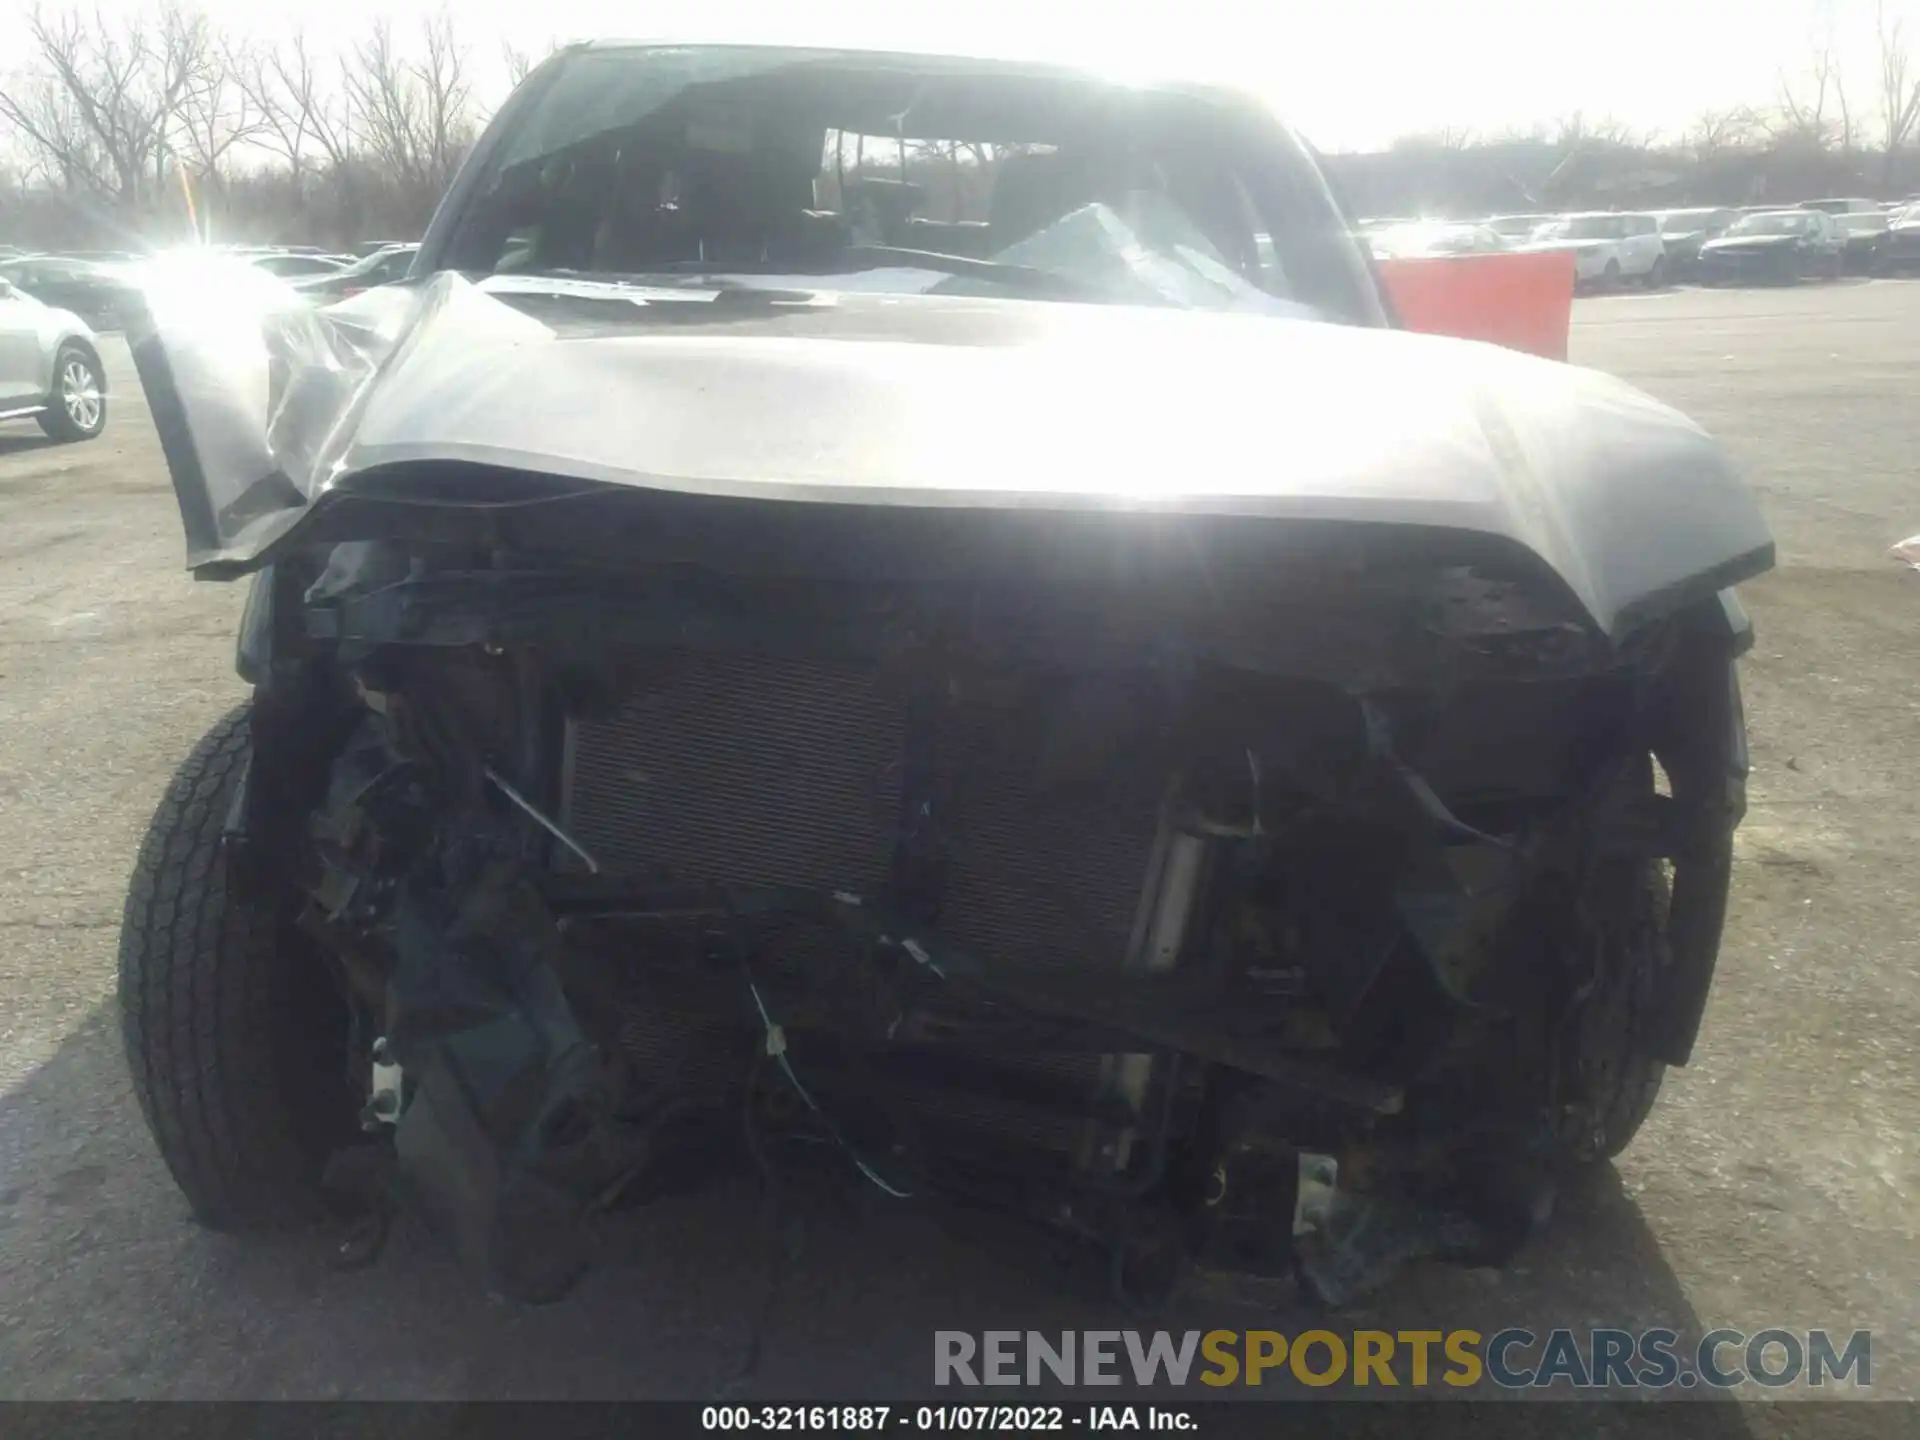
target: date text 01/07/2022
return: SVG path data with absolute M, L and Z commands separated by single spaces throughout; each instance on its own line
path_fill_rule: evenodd
M 699 1426 L 703 1431 L 849 1433 L 890 1431 L 988 1433 L 1143 1430 L 1184 1433 L 1198 1428 L 1192 1415 L 1182 1408 L 1122 1405 L 948 1405 L 905 1407 L 878 1405 L 727 1405 L 702 1407 Z

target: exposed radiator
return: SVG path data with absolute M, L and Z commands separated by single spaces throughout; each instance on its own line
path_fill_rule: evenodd
M 620 712 L 609 720 L 578 725 L 569 740 L 570 772 L 565 786 L 567 819 L 575 835 L 611 870 L 698 882 L 773 884 L 873 892 L 886 877 L 897 820 L 905 706 L 882 692 L 873 676 L 780 658 L 674 651 L 649 658 Z
M 565 821 L 608 870 L 701 882 L 780 884 L 873 893 L 884 888 L 899 827 L 909 708 L 870 674 L 826 664 L 776 657 L 673 652 L 646 659 L 621 710 L 609 719 L 579 724 L 569 736 Z M 1119 766 L 1095 783 L 1055 790 L 1038 783 L 1040 736 L 993 714 L 957 708 L 944 712 L 930 737 L 949 850 L 938 927 L 949 938 L 984 955 L 1020 965 L 1122 967 L 1156 837 L 1165 773 L 1150 766 Z M 986 1093 L 952 1097 L 945 1118 L 1063 1149 L 1079 1131 L 1059 1117 L 1035 1117 Z M 1099 1084 L 1100 1059 L 1083 1056 L 1025 1057 L 1008 1065 L 1069 1081 L 1090 1099 Z M 690 1034 L 648 1036 L 648 1017 L 638 1015 L 624 1024 L 632 1049 L 684 1055 Z

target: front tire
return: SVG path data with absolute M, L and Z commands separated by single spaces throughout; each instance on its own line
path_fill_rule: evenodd
M 69 342 L 57 352 L 54 369 L 54 384 L 47 409 L 39 418 L 40 427 L 49 437 L 62 442 L 76 442 L 97 437 L 104 429 L 106 418 L 105 386 L 99 359 L 81 345 Z
M 160 804 L 141 849 L 126 901 L 119 956 L 119 990 L 124 1046 L 141 1110 L 170 1171 L 199 1220 L 216 1229 L 271 1228 L 313 1221 L 327 1212 L 321 1180 L 327 1156 L 354 1135 L 354 1101 L 346 1076 L 347 1009 L 321 958 L 293 925 L 290 902 L 254 895 L 230 876 L 223 833 L 251 755 L 250 706 L 241 705 L 216 724 L 180 767 Z
M 1629 1146 L 1656 1103 L 1668 1067 L 1645 1052 L 1644 1042 L 1661 982 L 1672 963 L 1667 932 L 1672 886 L 1663 861 L 1616 862 L 1592 898 L 1580 944 L 1596 947 L 1604 980 L 1579 1021 L 1566 1077 L 1570 1117 L 1576 1122 L 1566 1140 L 1574 1159 L 1588 1163 L 1616 1157 Z
M 1620 288 L 1622 276 L 1621 268 L 1616 260 L 1608 260 L 1604 268 L 1601 279 L 1601 287 L 1603 291 L 1610 292 L 1616 291 Z
M 1645 278 L 1644 285 L 1650 291 L 1664 289 L 1668 283 L 1667 263 L 1664 257 L 1657 257 Z

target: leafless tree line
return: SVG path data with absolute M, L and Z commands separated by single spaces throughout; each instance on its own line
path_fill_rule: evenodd
M 1902 151 L 1915 137 L 1916 122 L 1920 120 L 1920 74 L 1913 73 L 1905 22 L 1888 14 L 1885 0 L 1877 0 L 1874 15 L 1875 65 L 1864 110 L 1857 105 L 1858 96 L 1849 92 L 1847 74 L 1838 59 L 1835 16 L 1829 0 L 1816 10 L 1816 23 L 1807 63 L 1798 75 L 1780 74 L 1777 109 L 1770 115 L 1736 111 L 1721 117 L 1704 137 L 1721 145 L 1751 141 L 1756 136 L 1793 141 L 1816 148 L 1834 148 L 1847 155 L 1862 149 L 1879 152 L 1883 174 L 1891 177 Z
M 182 239 L 186 220 L 226 238 L 349 239 L 417 233 L 466 152 L 485 113 L 472 50 L 445 9 L 404 35 L 382 20 L 341 54 L 322 53 L 297 31 L 272 43 L 218 32 L 203 14 L 175 0 L 140 13 L 39 5 L 29 13 L 0 68 L 0 206 L 35 198 L 61 229 L 171 230 Z M 501 56 L 509 79 L 522 78 L 536 57 L 511 47 Z
M 1854 69 L 1843 67 L 1832 0 L 1816 0 L 1807 48 L 1797 66 L 1781 67 L 1768 103 L 1709 109 L 1674 133 L 1638 131 L 1613 117 L 1574 112 L 1552 121 L 1480 134 L 1456 127 L 1405 136 L 1379 154 L 1329 156 L 1333 176 L 1361 214 L 1442 214 L 1707 204 L 1784 203 L 1838 193 L 1896 199 L 1920 187 L 1920 67 L 1912 63 L 1909 28 L 1880 0 L 1872 7 L 1871 70 L 1861 64 L 1865 47 L 1853 44 Z
M 1729 157 L 1780 155 L 1783 169 L 1807 174 L 1823 156 L 1838 163 L 1827 167 L 1870 177 L 1883 188 L 1892 188 L 1920 142 L 1920 71 L 1911 60 L 1911 38 L 1904 23 L 1880 0 L 1874 5 L 1873 66 L 1864 86 L 1843 67 L 1833 0 L 1817 0 L 1804 62 L 1780 69 L 1771 103 L 1706 110 L 1677 135 L 1640 132 L 1616 119 L 1575 112 L 1555 120 L 1485 135 L 1454 126 L 1401 138 L 1392 149 L 1435 156 L 1462 155 L 1469 151 L 1534 146 L 1570 161 L 1584 152 L 1629 152 L 1710 170 Z
M 342 53 L 323 53 L 298 31 L 270 42 L 222 33 L 185 0 L 162 0 L 141 12 L 40 4 L 0 54 L 0 211 L 62 233 L 34 238 L 74 240 L 111 231 L 184 239 L 188 224 L 221 237 L 333 242 L 418 234 L 483 121 L 487 98 L 474 51 L 446 9 L 404 34 L 382 20 Z M 1920 80 L 1905 23 L 1875 5 L 1874 69 L 1865 93 L 1839 63 L 1832 0 L 1817 0 L 1807 56 L 1798 70 L 1782 70 L 1771 104 L 1709 111 L 1679 136 L 1640 135 L 1614 119 L 1577 113 L 1522 131 L 1481 138 L 1457 127 L 1405 139 L 1395 149 L 1444 156 L 1502 144 L 1534 144 L 1561 158 L 1553 182 L 1583 153 L 1636 151 L 1709 170 L 1733 155 L 1836 156 L 1890 187 L 1920 139 Z M 503 45 L 494 77 L 517 83 L 540 57 Z

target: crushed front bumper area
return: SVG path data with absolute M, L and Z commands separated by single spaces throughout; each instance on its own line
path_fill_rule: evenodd
M 686 1158 L 768 1174 L 822 1159 L 889 1198 L 987 1203 L 1097 1246 L 1117 1293 L 1137 1300 L 1165 1290 L 1191 1265 L 1295 1276 L 1342 1304 L 1414 1256 L 1493 1262 L 1533 1232 L 1567 1163 L 1608 1149 L 1600 1124 L 1616 1034 L 1580 1041 L 1596 996 L 1639 983 L 1633 1046 L 1668 1064 L 1686 1061 L 1714 963 L 1746 762 L 1732 665 L 1746 630 L 1732 602 L 1689 610 L 1626 655 L 1586 648 L 1549 617 L 1456 581 L 1451 625 L 1487 630 L 1453 661 L 1424 641 L 1419 673 L 1450 664 L 1453 685 L 1366 691 L 1202 665 L 1062 671 L 1031 657 L 1091 653 L 1040 623 L 1019 629 L 1021 660 L 942 648 L 900 615 L 889 628 L 754 610 L 725 625 L 603 605 L 594 639 L 529 600 L 493 638 L 472 633 L 452 608 L 400 605 L 394 592 L 294 613 L 331 668 L 300 671 L 260 638 L 282 628 L 259 606 L 254 666 L 275 715 L 299 714 L 344 736 L 304 834 L 271 840 L 298 860 L 306 926 L 343 968 L 360 1018 L 352 1063 L 367 1079 L 366 1143 L 338 1167 L 370 1195 L 420 1211 L 502 1295 L 554 1299 L 590 1260 L 593 1216 L 643 1196 Z M 1663 963 L 1633 980 L 1610 918 L 1638 912 L 1647 866 L 1659 867 Z M 269 839 L 295 768 L 266 739 L 237 828 Z M 1319 643 L 1289 656 L 1354 666 Z

